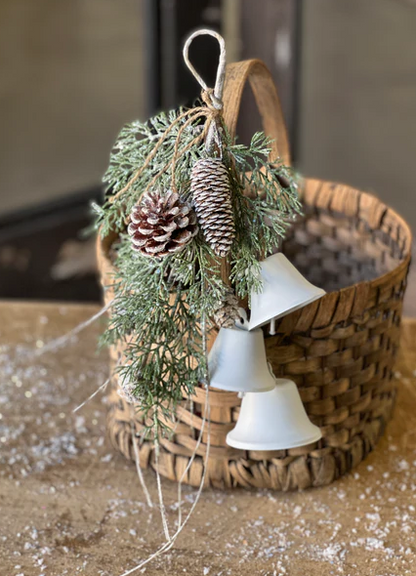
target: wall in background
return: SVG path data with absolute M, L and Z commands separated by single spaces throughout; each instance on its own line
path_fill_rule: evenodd
M 416 230 L 416 4 L 395 0 L 316 0 L 312 1 L 303 0 L 302 68 L 300 101 L 299 166 L 304 174 L 347 182 L 362 188 L 372 190 L 406 217 Z
M 137 0 L 0 0 L 0 215 L 52 199 L 99 184 L 107 163 L 110 148 L 122 124 L 140 116 L 143 102 L 142 73 L 141 1 Z

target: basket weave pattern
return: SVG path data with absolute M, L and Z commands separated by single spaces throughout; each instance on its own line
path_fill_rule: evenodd
M 402 304 L 410 261 L 411 235 L 409 227 L 401 217 L 374 196 L 347 186 L 314 180 L 306 180 L 303 193 L 304 217 L 295 223 L 283 246 L 283 251 L 294 265 L 312 282 L 328 291 L 323 298 L 285 317 L 277 323 L 275 337 L 265 333 L 267 355 L 276 376 L 286 375 L 295 381 L 310 419 L 321 428 L 324 437 L 318 443 L 285 451 L 263 452 L 237 450 L 226 445 L 225 438 L 237 420 L 241 402 L 236 393 L 211 389 L 209 393 L 210 415 L 210 450 L 205 484 L 220 488 L 240 486 L 288 490 L 328 484 L 357 465 L 375 446 L 392 414 L 396 393 L 392 372 L 398 344 Z M 159 473 L 175 481 L 182 477 L 196 448 L 196 456 L 185 475 L 184 481 L 195 486 L 200 484 L 207 447 L 207 424 L 198 447 L 198 438 L 202 427 L 206 400 L 206 392 L 198 387 L 193 398 L 184 401 L 178 408 L 171 438 L 160 440 Z M 289 162 L 287 139 L 277 96 L 267 68 L 259 61 L 248 61 L 228 66 L 224 97 L 225 119 L 231 133 L 235 133 L 239 104 L 246 79 L 250 81 L 267 133 L 275 137 L 280 157 Z M 155 467 L 154 447 L 151 441 L 139 442 L 143 421 L 139 414 L 118 395 L 116 377 L 114 377 L 107 425 L 112 443 L 129 459 L 135 459 L 133 441 L 137 443 L 141 467 Z M 111 284 L 114 271 L 109 255 L 112 238 L 98 243 L 98 261 L 103 286 Z M 114 348 L 109 351 L 113 367 L 123 350 Z M 106 304 L 113 298 L 112 289 L 105 289 L 104 294 Z
M 285 243 L 284 252 L 311 280 L 326 288 L 341 285 L 346 287 L 329 293 L 322 299 L 282 319 L 277 326 L 277 336 L 266 336 L 267 355 L 277 376 L 286 375 L 296 382 L 309 417 L 322 429 L 323 439 L 314 445 L 284 451 L 268 452 L 244 452 L 225 446 L 225 436 L 237 420 L 240 400 L 235 393 L 210 390 L 211 422 L 210 429 L 211 443 L 207 483 L 216 487 L 246 486 L 286 490 L 327 484 L 354 467 L 373 449 L 391 416 L 396 392 L 392 371 L 398 343 L 402 304 L 410 258 L 411 235 L 408 226 L 398 215 L 373 196 L 348 187 L 308 179 L 305 189 L 304 202 L 306 216 L 294 226 L 291 236 Z M 158 467 L 161 474 L 176 481 L 181 477 L 197 444 L 206 398 L 204 389 L 197 389 L 191 406 L 186 401 L 178 409 L 173 438 L 162 440 Z M 114 382 L 108 421 L 111 441 L 128 458 L 134 459 L 131 422 L 138 436 L 144 426 L 140 416 L 119 396 Z M 185 481 L 193 485 L 200 485 L 207 439 L 206 426 L 203 438 Z M 138 447 L 142 467 L 155 466 L 152 442 L 144 442 Z M 113 362 L 118 352 L 113 350 Z

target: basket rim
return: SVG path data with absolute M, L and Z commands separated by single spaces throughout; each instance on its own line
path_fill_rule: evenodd
M 323 296 L 317 304 L 323 303 L 336 294 L 346 295 L 350 292 L 355 292 L 358 288 L 367 286 L 369 288 L 378 289 L 395 277 L 405 272 L 410 263 L 411 257 L 412 233 L 410 227 L 403 217 L 394 209 L 387 205 L 373 194 L 366 192 L 345 184 L 312 178 L 304 178 L 305 190 L 300 196 L 307 204 L 339 213 L 344 213 L 349 216 L 359 216 L 370 224 L 372 229 L 380 228 L 387 215 L 392 222 L 404 229 L 407 249 L 405 255 L 395 267 L 381 275 L 369 280 L 364 280 L 330 292 Z M 99 228 L 97 236 L 96 248 L 98 268 L 102 272 L 104 268 L 115 270 L 115 266 L 109 257 L 109 251 L 112 244 L 118 235 L 115 231 L 102 239 Z M 343 194 L 338 191 L 341 186 Z M 390 231 L 389 236 L 394 239 Z M 351 193 L 354 197 L 351 201 Z

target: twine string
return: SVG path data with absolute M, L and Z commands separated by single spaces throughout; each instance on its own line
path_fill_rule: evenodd
M 178 527 L 176 531 L 172 536 L 169 541 L 165 542 L 161 547 L 148 557 L 132 568 L 124 572 L 121 576 L 129 576 L 141 569 L 153 560 L 165 553 L 173 547 L 178 537 L 181 533 L 192 516 L 202 494 L 203 489 L 207 472 L 210 449 L 210 422 L 209 388 L 207 385 L 206 389 L 205 410 L 206 408 L 208 426 L 206 450 L 204 461 L 204 467 L 200 483 L 193 503 L 187 515 L 182 523 Z
M 182 156 L 194 146 L 207 139 L 209 133 L 209 129 L 212 124 L 212 121 L 208 121 L 211 116 L 213 117 L 218 114 L 218 110 L 207 108 L 210 112 L 209 115 L 206 108 L 200 107 L 200 111 L 185 122 L 179 130 L 175 143 L 173 155 L 171 160 L 167 167 L 172 166 L 172 173 L 171 182 L 173 191 L 177 192 L 176 185 L 176 167 L 177 159 Z M 202 132 L 184 147 L 179 150 L 180 140 L 183 131 L 195 120 L 203 116 L 205 116 L 207 120 L 204 125 Z M 161 174 L 160 172 L 148 186 L 145 191 L 150 187 Z
M 73 408 L 72 412 L 75 413 L 82 408 L 97 395 L 100 391 L 105 390 L 110 381 L 110 378 L 109 378 L 93 392 L 90 396 L 74 409 Z
M 206 393 L 205 404 L 201 428 L 199 436 L 191 457 L 188 462 L 188 463 L 179 480 L 178 485 L 178 527 L 181 528 L 182 524 L 182 484 L 195 459 L 202 441 L 207 418 L 208 420 L 207 457 L 206 464 L 207 466 L 209 452 L 210 440 L 210 414 L 209 391 L 209 375 L 207 370 L 204 376 Z M 203 316 L 201 324 L 202 330 L 202 346 L 207 361 L 208 363 L 208 356 L 206 332 L 206 325 L 205 316 Z
M 80 332 L 95 322 L 99 318 L 108 311 L 113 304 L 115 299 L 112 299 L 95 314 L 89 318 L 85 321 L 79 324 L 74 328 L 66 334 L 62 336 L 50 341 L 40 349 L 36 350 L 34 354 L 35 357 L 39 357 L 48 352 L 54 352 L 70 343 L 74 336 L 78 335 Z
M 140 446 L 143 442 L 143 435 L 141 435 L 141 438 L 136 440 L 137 437 L 134 425 L 134 409 L 135 408 L 131 407 L 131 414 L 130 418 L 132 441 L 133 446 L 136 468 L 137 474 L 144 494 L 148 505 L 151 509 L 153 507 L 153 503 L 142 472 L 140 464 L 140 458 L 139 451 L 138 442 L 140 442 Z
M 219 110 L 221 110 L 223 106 L 222 99 L 224 87 L 226 60 L 226 51 L 224 38 L 218 33 L 209 29 L 199 29 L 192 33 L 185 42 L 183 50 L 183 56 L 185 64 L 198 82 L 202 88 L 203 91 L 209 94 L 213 107 Z M 211 90 L 197 71 L 189 59 L 189 48 L 195 38 L 202 35 L 209 35 L 213 37 L 218 41 L 220 48 L 220 53 L 218 66 L 217 70 L 215 88 Z
M 156 479 L 158 495 L 161 516 L 163 529 L 167 543 L 171 541 L 169 530 L 166 508 L 164 502 L 159 466 L 160 446 L 158 434 L 159 434 L 156 415 L 155 415 L 154 419 L 155 427 L 155 438 L 154 442 L 155 454 L 155 459 Z
M 225 79 L 226 57 L 226 51 L 224 38 L 218 33 L 209 29 L 200 29 L 191 34 L 185 43 L 183 50 L 183 55 L 184 61 L 188 68 L 202 88 L 202 98 L 208 106 L 207 100 L 209 99 L 211 107 L 219 113 L 213 116 L 207 121 L 208 127 L 208 133 L 205 142 L 205 146 L 207 154 L 211 155 L 216 145 L 219 150 L 221 158 L 222 156 L 221 139 L 219 135 L 219 117 L 223 108 L 223 94 Z M 210 89 L 192 64 L 189 57 L 189 48 L 196 36 L 209 35 L 213 37 L 218 41 L 220 48 L 220 52 L 215 85 L 214 89 Z
M 192 148 L 204 140 L 207 153 L 211 154 L 215 144 L 222 155 L 221 144 L 221 139 L 218 132 L 220 119 L 222 112 L 223 104 L 222 100 L 225 78 L 226 57 L 225 42 L 221 35 L 214 31 L 206 29 L 202 29 L 194 32 L 187 40 L 184 46 L 183 55 L 185 63 L 202 88 L 201 98 L 205 105 L 189 109 L 179 114 L 176 118 L 161 135 L 155 146 L 142 165 L 131 177 L 125 186 L 109 198 L 109 202 L 112 203 L 130 189 L 148 167 L 174 128 L 180 123 L 186 120 L 178 131 L 175 141 L 173 157 L 152 179 L 145 188 L 143 194 L 147 192 L 169 168 L 172 172 L 172 189 L 176 192 L 175 171 L 178 158 L 184 155 Z M 216 77 L 215 87 L 210 89 L 190 61 L 189 56 L 189 48 L 194 38 L 201 35 L 209 35 L 214 37 L 218 40 L 220 47 L 220 54 Z M 198 134 L 184 147 L 180 150 L 180 142 L 182 134 L 190 125 L 203 116 L 206 120 L 202 132 Z
M 142 194 L 146 193 L 167 170 L 172 167 L 172 174 L 176 167 L 176 161 L 193 147 L 199 145 L 207 136 L 212 120 L 219 115 L 219 111 L 213 107 L 203 106 L 199 106 L 188 110 L 178 116 L 160 137 L 152 151 L 146 159 L 142 166 L 135 172 L 125 186 L 116 193 L 108 198 L 109 202 L 112 203 L 130 189 L 133 184 L 137 181 L 155 157 L 167 137 L 174 127 L 185 118 L 189 117 L 187 122 L 179 130 L 175 140 L 175 152 L 171 159 L 152 179 L 147 185 Z M 201 133 L 196 135 L 188 144 L 179 150 L 180 142 L 180 138 L 184 130 L 184 126 L 188 127 L 189 125 L 202 116 L 205 116 L 206 120 L 204 127 Z
M 171 537 L 152 554 L 140 562 L 132 568 L 124 572 L 121 576 L 129 576 L 145 567 L 149 563 L 171 549 L 174 545 L 176 540 L 183 530 L 192 516 L 201 496 L 205 482 L 208 469 L 211 441 L 210 431 L 211 427 L 211 407 L 209 399 L 209 374 L 205 370 L 205 389 L 206 393 L 205 397 L 204 414 L 201 427 L 199 439 L 193 451 L 191 461 L 181 477 L 178 486 L 178 525 L 177 529 Z M 203 470 L 199 486 L 193 503 L 188 513 L 182 523 L 181 494 L 181 486 L 187 472 L 197 453 L 204 431 L 207 423 L 207 439 L 205 457 L 203 460 Z M 207 348 L 206 328 L 205 315 L 202 318 L 202 328 L 203 348 L 206 358 L 208 353 Z
M 143 164 L 133 175 L 123 188 L 109 198 L 109 202 L 113 203 L 118 198 L 131 188 L 131 187 L 138 179 L 154 158 L 168 136 L 173 129 L 178 124 L 186 117 L 197 114 L 202 108 L 194 108 L 185 111 L 179 115 L 174 120 L 160 137 L 152 151 L 148 156 Z M 167 167 L 155 176 L 154 181 L 165 171 Z

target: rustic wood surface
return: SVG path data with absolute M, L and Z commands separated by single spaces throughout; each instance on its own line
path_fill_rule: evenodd
M 78 413 L 72 411 L 107 378 L 108 363 L 106 354 L 96 355 L 96 337 L 100 330 L 100 322 L 87 329 L 65 348 L 34 359 L 31 354 L 51 339 L 61 335 L 97 311 L 94 306 L 15 303 L 0 303 L 0 574 L 6 576 L 72 576 L 81 573 L 87 576 L 117 576 L 154 551 L 164 541 L 159 511 L 147 507 L 134 467 L 111 448 L 105 436 L 106 395 L 98 395 Z M 265 490 L 205 491 L 187 528 L 167 555 L 148 565 L 144 574 L 234 575 L 319 576 L 335 575 L 400 576 L 415 574 L 416 490 L 415 376 L 416 360 L 416 321 L 404 321 L 396 376 L 399 380 L 399 397 L 394 418 L 376 449 L 356 470 L 329 487 L 283 494 Z M 177 518 L 176 484 L 162 480 L 170 524 Z M 188 509 L 195 497 L 195 489 L 185 486 L 183 490 L 184 509 Z M 145 478 L 153 499 L 157 498 L 153 472 L 145 471 Z

